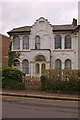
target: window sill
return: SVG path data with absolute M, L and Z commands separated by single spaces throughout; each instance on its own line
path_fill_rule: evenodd
M 30 51 L 29 52 L 32 50 L 28 49 L 24 49 L 21 51 L 28 51 L 26 52 Z
M 71 49 L 56 49 L 52 51 L 55 52 L 64 52 L 62 51 L 66 52 L 69 51 L 73 52 L 75 50 Z
M 10 51 L 15 51 L 26 52 L 30 52 L 32 50 L 28 49 L 22 50 L 24 49 L 20 50 L 21 49 L 17 50 L 12 50 Z

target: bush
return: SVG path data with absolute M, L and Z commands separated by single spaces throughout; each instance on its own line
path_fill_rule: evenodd
M 80 91 L 80 79 L 79 78 L 80 74 L 80 70 L 56 70 L 52 69 L 48 70 L 48 69 L 44 71 L 42 76 L 41 77 L 41 85 L 42 85 L 41 89 L 42 89 L 44 85 L 44 89 L 47 90 L 52 90 L 58 92 L 56 91 L 61 91 L 65 92 L 70 91 L 68 92 L 76 91 L 76 92 Z M 42 81 L 43 83 L 43 77 L 42 77 L 43 75 L 45 79 L 44 82 L 45 82 L 43 85 Z
M 46 85 L 45 87 L 46 84 L 45 81 L 45 76 L 43 74 L 41 77 L 41 89 L 44 90 L 46 89 Z
M 15 68 L 7 67 L 3 67 L 2 70 L 2 88 L 6 88 L 17 89 L 24 89 L 25 87 L 24 83 L 22 83 L 23 78 L 22 80 L 24 74 L 19 70 Z

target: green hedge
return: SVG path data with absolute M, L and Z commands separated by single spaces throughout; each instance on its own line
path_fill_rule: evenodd
M 72 92 L 76 91 L 76 92 L 80 91 L 80 79 L 79 78 L 80 74 L 80 70 L 62 70 L 48 69 L 50 70 L 46 69 L 48 70 L 43 71 L 43 75 L 41 77 L 41 89 L 44 90 L 42 89 L 47 90 L 52 90 L 57 92 L 58 91 L 62 91 L 67 92 L 68 91 Z
M 24 74 L 19 70 L 15 68 L 7 67 L 3 67 L 2 70 L 2 88 L 6 88 L 15 89 L 24 89 L 25 87 L 25 83 L 21 82 L 23 81 L 22 77 L 23 79 Z

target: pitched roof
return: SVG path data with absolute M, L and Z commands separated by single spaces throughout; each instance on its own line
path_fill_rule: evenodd
M 22 26 L 24 27 L 15 28 L 8 32 L 8 34 L 16 32 L 27 32 L 28 30 L 28 33 L 31 29 L 31 26 Z
M 52 25 L 53 29 L 53 33 L 55 31 L 67 31 L 70 30 L 68 31 L 72 30 L 71 31 L 76 29 L 77 27 L 78 26 L 68 25 Z M 30 32 L 32 27 L 33 26 L 22 26 L 24 27 L 15 28 L 8 32 L 8 34 L 14 33 L 19 32 L 17 33 L 22 32 Z
M 75 32 L 78 32 L 80 29 L 80 25 L 78 25 L 75 30 Z
M 68 30 L 66 31 L 70 30 L 71 30 L 71 31 L 76 29 L 78 27 L 76 26 L 75 26 L 71 24 L 72 25 L 53 25 L 53 31 L 63 31 Z

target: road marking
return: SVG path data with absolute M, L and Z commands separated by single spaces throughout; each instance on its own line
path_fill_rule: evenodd
M 80 103 L 79 101 L 73 101 L 61 100 L 54 100 L 44 99 L 34 98 L 24 97 L 20 97 L 8 96 L 0 95 L 1 98 L 1 96 L 4 97 L 8 97 L 17 98 L 30 99 L 40 100 L 47 101 L 54 101 L 67 102 L 71 102 Z

